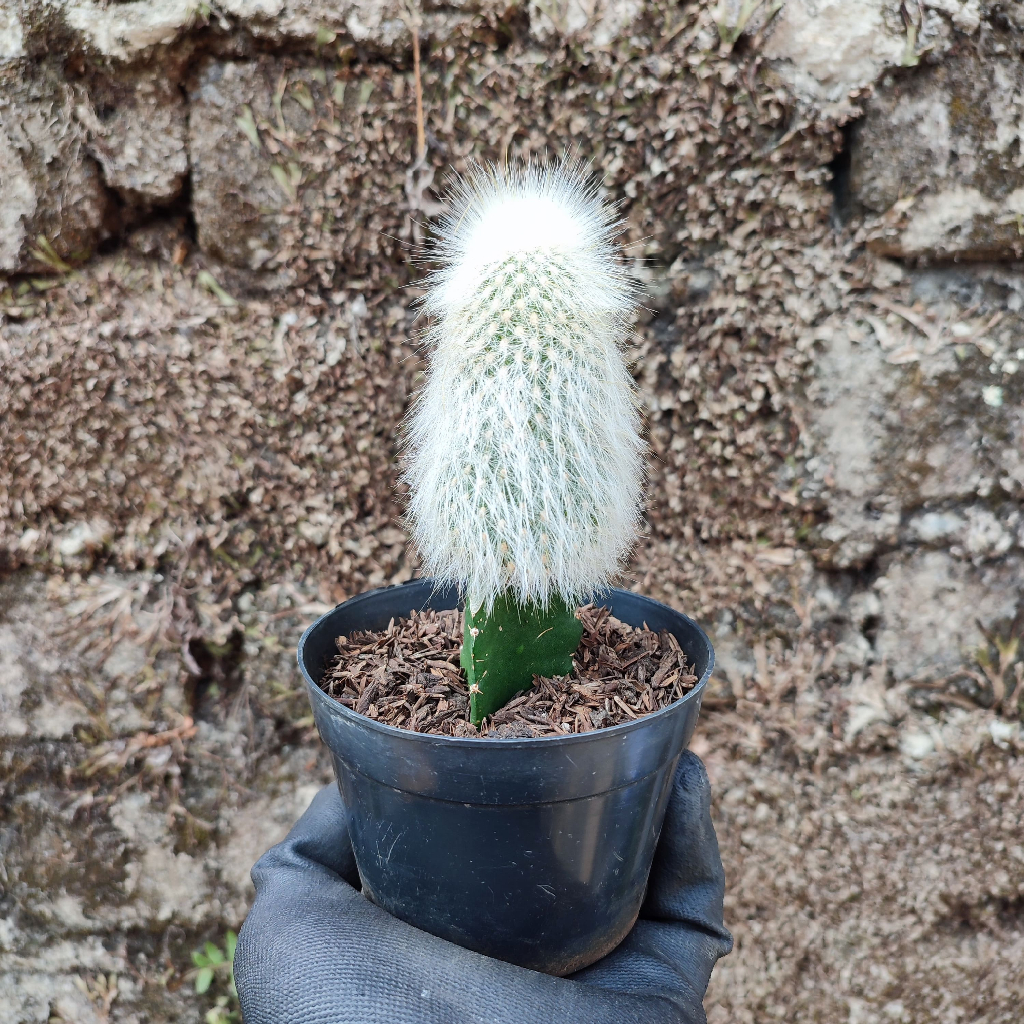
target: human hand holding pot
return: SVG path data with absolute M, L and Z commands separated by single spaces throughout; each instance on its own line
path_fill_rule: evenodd
M 692 1024 L 705 1021 L 702 1001 L 714 963 L 731 949 L 732 941 L 723 924 L 724 875 L 710 813 L 710 789 L 704 766 L 694 754 L 682 753 L 639 920 L 624 941 L 608 956 L 568 978 L 555 978 L 474 953 L 405 924 L 377 907 L 358 892 L 358 876 L 337 786 L 325 787 L 286 839 L 260 859 L 252 873 L 258 896 L 240 934 L 233 967 L 245 1024 L 538 1024 L 557 1021 L 561 1024 Z

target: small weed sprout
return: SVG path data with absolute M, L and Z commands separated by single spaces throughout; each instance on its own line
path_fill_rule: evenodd
M 644 448 L 634 387 L 621 350 L 635 311 L 635 289 L 613 244 L 617 223 L 581 164 L 571 160 L 552 167 L 529 165 L 477 170 L 458 183 L 436 252 L 444 267 L 433 278 L 425 306 L 434 324 L 428 335 L 430 369 L 409 421 L 406 477 L 411 489 L 410 521 L 427 570 L 441 583 L 455 584 L 468 600 L 462 661 L 470 686 L 473 720 L 478 723 L 541 675 L 568 674 L 581 629 L 574 609 L 616 575 L 637 534 Z
M 217 984 L 214 1006 L 205 1013 L 205 1024 L 237 1024 L 241 1019 L 233 971 L 233 961 L 238 936 L 232 929 L 225 932 L 223 948 L 210 940 L 200 949 L 191 953 L 195 969 L 191 973 L 197 994 L 205 995 Z

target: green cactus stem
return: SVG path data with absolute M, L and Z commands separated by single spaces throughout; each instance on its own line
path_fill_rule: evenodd
M 489 613 L 483 605 L 474 614 L 467 605 L 464 622 L 464 640 L 461 658 L 470 691 L 472 723 L 479 727 L 484 718 L 499 710 L 518 693 L 529 688 L 535 676 L 568 675 L 572 670 L 572 655 L 580 643 L 583 627 L 574 612 L 559 597 L 553 597 L 545 608 L 533 603 L 522 605 L 505 592 L 496 598 Z

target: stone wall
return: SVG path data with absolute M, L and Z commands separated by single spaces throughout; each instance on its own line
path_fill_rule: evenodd
M 68 972 L 139 971 L 138 990 L 125 981 L 113 1020 L 200 1019 L 181 982 L 189 944 L 240 920 L 248 894 L 244 864 L 280 834 L 327 766 L 301 752 L 313 741 L 287 654 L 297 628 L 321 608 L 369 587 L 410 578 L 419 564 L 405 537 L 397 462 L 397 429 L 422 366 L 417 342 L 422 240 L 443 201 L 442 178 L 472 161 L 575 150 L 591 161 L 623 213 L 625 249 L 647 291 L 633 352 L 652 450 L 646 531 L 626 582 L 678 605 L 712 627 L 721 668 L 709 706 L 722 712 L 707 753 L 734 782 L 771 750 L 775 772 L 801 779 L 814 829 L 837 830 L 814 790 L 824 773 L 848 810 L 858 801 L 857 757 L 873 758 L 871 787 L 900 761 L 941 787 L 983 749 L 997 759 L 1017 744 L 1024 557 L 1024 340 L 1021 19 L 1017 4 L 971 0 L 790 0 L 778 5 L 712 0 L 678 6 L 620 0 L 449 4 L 417 13 L 386 2 L 0 0 L 0 565 L 14 577 L 0 597 L 0 629 L 11 630 L 0 669 L 5 798 L 14 834 L 53 853 L 50 876 L 14 856 L 5 892 L 21 923 L 0 934 L 0 991 L 26 1020 L 87 1019 L 104 997 L 75 988 Z M 822 1018 L 925 1020 L 876 981 L 893 951 L 863 953 L 864 982 L 850 980 L 809 938 L 790 964 L 814 963 L 832 1000 Z M 712 999 L 721 1020 L 763 1019 L 773 1000 L 751 973 L 760 913 L 753 890 L 732 906 L 741 948 Z M 989 897 L 970 891 L 961 917 L 989 936 L 1020 901 L 1020 864 L 982 829 L 996 872 Z M 762 775 L 717 810 L 751 840 L 723 835 L 729 864 L 743 865 L 761 827 L 774 836 L 773 782 Z M 60 857 L 78 822 L 98 850 L 117 850 L 115 877 L 100 901 Z M 420 17 L 428 157 L 417 163 L 410 19 Z M 960 927 L 905 891 L 902 914 Z M 810 997 L 796 980 L 778 999 L 792 1020 Z M 983 996 L 966 990 L 957 1003 L 979 1020 Z M 239 784 L 222 790 L 223 765 L 235 765 Z M 201 874 L 191 893 L 164 882 Z M 804 824 L 778 811 L 796 843 Z M 787 845 L 771 869 L 784 878 Z
M 412 570 L 411 556 L 363 557 L 398 512 L 392 436 L 412 384 L 405 352 L 417 332 L 409 290 L 420 273 L 409 253 L 439 205 L 434 181 L 469 160 L 579 148 L 623 205 L 627 242 L 650 292 L 637 372 L 648 399 L 653 450 L 650 541 L 638 560 L 670 595 L 704 575 L 697 601 L 710 612 L 731 604 L 728 567 L 706 568 L 730 544 L 760 546 L 828 581 L 875 587 L 885 616 L 888 568 L 932 588 L 930 567 L 965 593 L 998 590 L 1000 598 L 976 602 L 992 623 L 1014 613 L 1015 575 L 1021 535 L 1017 509 L 1024 477 L 1018 331 L 1022 294 L 1014 257 L 1023 238 L 1019 16 L 1014 5 L 938 0 L 913 8 L 876 1 L 791 0 L 772 16 L 736 2 L 677 11 L 622 2 L 594 6 L 445 8 L 422 14 L 429 161 L 415 169 L 408 12 L 382 4 L 232 4 L 8 5 L 4 8 L 0 111 L 0 269 L 14 275 L 6 294 L 9 429 L 1 540 L 11 564 L 75 557 L 81 535 L 127 569 L 161 558 L 168 518 L 236 559 L 252 547 L 247 530 L 281 552 L 302 551 L 346 593 L 362 582 Z M 154 339 L 147 354 L 117 347 L 127 309 L 87 299 L 99 252 L 154 259 L 177 281 L 132 300 L 133 316 L 173 325 L 191 303 L 204 321 L 172 331 L 139 323 L 126 333 Z M 84 279 L 47 278 L 50 308 L 79 309 L 77 333 L 97 332 L 90 354 L 57 338 L 42 357 L 30 274 L 84 267 Z M 903 661 L 898 640 L 885 640 L 901 674 L 952 663 L 979 639 L 972 617 L 952 629 L 956 644 Z M 59 362 L 64 396 L 80 376 L 83 401 L 61 401 L 65 442 L 54 436 L 46 382 Z M 191 450 L 174 428 L 182 403 L 198 437 Z M 108 388 L 120 372 L 124 402 L 111 411 Z M 376 364 L 348 359 L 365 338 Z M 283 563 L 262 557 L 254 573 L 264 579 Z M 119 484 L 124 457 L 139 470 Z M 309 479 L 311 451 L 322 470 Z

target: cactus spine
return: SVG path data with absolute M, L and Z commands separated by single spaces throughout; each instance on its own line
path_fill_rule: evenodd
M 531 683 L 534 674 L 566 674 L 581 633 L 573 609 L 616 574 L 637 532 L 644 455 L 633 385 L 621 348 L 635 308 L 634 290 L 612 245 L 616 224 L 580 165 L 568 160 L 556 166 L 479 170 L 459 184 L 437 248 L 443 269 L 434 276 L 424 309 L 432 316 L 429 371 L 409 421 L 406 475 L 411 491 L 410 520 L 426 568 L 441 582 L 456 583 L 467 597 L 466 638 L 463 656 L 478 721 Z

